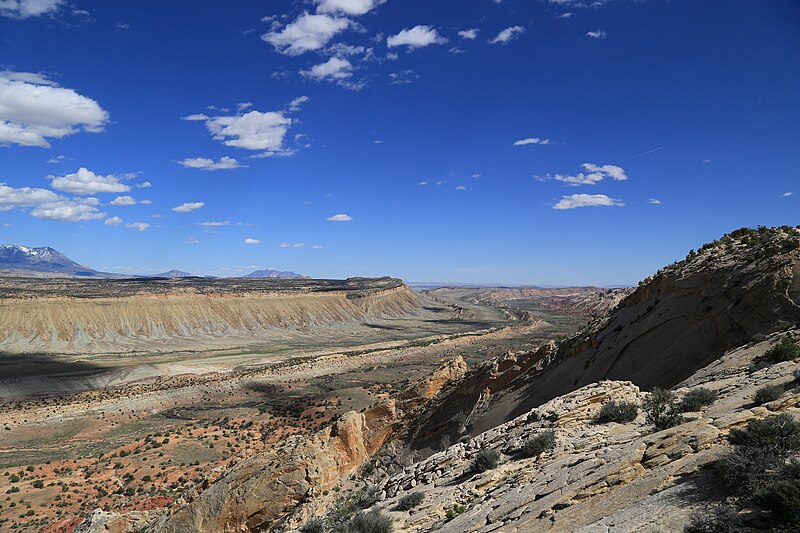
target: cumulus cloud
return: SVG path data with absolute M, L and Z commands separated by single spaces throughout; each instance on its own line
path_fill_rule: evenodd
M 561 210 L 570 209 L 581 207 L 610 206 L 624 206 L 625 204 L 618 200 L 614 199 L 602 194 L 574 194 L 567 196 L 563 196 L 560 201 L 553 205 L 553 209 L 557 209 Z
M 296 98 L 295 98 L 290 102 L 289 107 L 290 111 L 298 111 L 301 107 L 303 105 L 310 101 L 310 98 L 306 96 L 301 96 Z
M 317 13 L 340 13 L 345 15 L 356 16 L 364 15 L 376 7 L 384 3 L 387 0 L 317 0 Z
M 314 14 L 304 13 L 295 20 L 278 31 L 271 31 L 262 35 L 261 39 L 270 44 L 280 53 L 293 56 L 323 48 L 334 36 L 347 28 L 350 24 L 349 19 L 334 17 L 323 14 Z
M 280 243 L 279 247 L 282 248 L 301 248 L 305 246 L 304 243 L 290 243 L 282 242 L 284 243 Z
M 409 29 L 404 29 L 397 34 L 387 38 L 386 43 L 389 48 L 400 46 L 407 46 L 411 49 L 423 47 L 435 44 L 444 44 L 448 40 L 437 33 L 436 29 L 431 26 L 422 25 L 418 25 Z
M 541 181 L 553 180 L 562 182 L 570 186 L 593 185 L 604 180 L 606 178 L 610 178 L 616 181 L 624 181 L 628 179 L 623 168 L 615 165 L 603 165 L 601 166 L 585 162 L 582 166 L 588 173 L 578 173 L 574 175 L 563 175 L 559 174 L 553 175 L 547 175 L 543 177 L 538 176 L 535 178 Z
M 457 191 L 466 191 L 468 190 L 466 186 L 462 185 L 457 185 L 455 189 Z
M 326 220 L 334 222 L 348 222 L 353 220 L 354 219 L 350 216 L 346 214 L 337 214 L 327 218 Z
M 514 27 L 509 27 L 499 32 L 497 36 L 490 40 L 489 41 L 490 44 L 501 44 L 509 42 L 515 39 L 522 34 L 526 30 L 521 26 L 512 26 Z
M 182 120 L 189 121 L 204 121 L 209 119 L 210 117 L 205 114 L 199 113 L 197 114 L 192 114 L 182 117 Z
M 513 143 L 513 146 L 522 146 L 534 144 L 547 145 L 552 144 L 551 139 L 546 139 L 535 137 L 527 138 L 518 140 Z
M 348 78 L 352 75 L 352 65 L 349 60 L 337 57 L 331 57 L 327 62 L 315 65 L 309 70 L 300 71 L 302 75 L 313 79 L 322 80 L 326 79 L 331 80 L 340 80 Z
M 149 188 L 153 185 L 148 181 L 145 181 L 136 185 L 137 188 Z
M 172 207 L 172 211 L 178 213 L 186 213 L 200 209 L 205 206 L 204 202 L 187 202 L 173 208 Z
M 247 238 L 244 240 L 244 244 L 249 245 L 255 245 L 260 244 L 261 241 L 258 239 L 251 238 Z
M 0 0 L 0 16 L 12 18 L 25 18 L 39 16 L 54 13 L 64 4 L 64 0 Z
M 137 203 L 135 199 L 130 196 L 119 196 L 110 202 L 111 205 L 119 206 L 123 206 L 134 205 Z
M 109 115 L 96 101 L 81 95 L 71 89 L 62 88 L 56 83 L 39 74 L 21 72 L 1 71 L 0 76 L 0 145 L 14 144 L 24 146 L 50 147 L 49 139 L 59 139 L 73 134 L 81 130 L 91 132 L 100 132 L 109 119 Z M 8 0 L 0 0 L 1 5 Z
M 55 193 L 46 189 L 25 187 L 21 188 L 14 188 L 0 182 L 0 211 L 7 211 L 17 207 L 24 207 L 38 205 L 43 203 L 56 201 L 62 197 Z
M 112 226 L 116 226 L 120 225 L 123 221 L 124 220 L 117 216 L 112 216 L 114 217 L 107 218 L 104 222 L 105 225 Z
M 54 189 L 78 195 L 104 193 L 118 193 L 130 191 L 131 187 L 120 182 L 118 177 L 113 175 L 101 176 L 83 167 L 80 167 L 77 172 L 58 177 L 54 176 L 48 176 L 52 181 L 50 186 Z
M 214 139 L 228 146 L 252 150 L 265 151 L 262 155 L 266 157 L 274 155 L 290 155 L 290 151 L 283 147 L 284 139 L 290 125 L 294 123 L 293 119 L 285 116 L 282 112 L 260 112 L 255 110 L 241 115 L 211 117 L 204 123 Z
M 213 171 L 227 169 L 234 169 L 242 167 L 236 159 L 227 156 L 223 156 L 215 163 L 213 159 L 200 157 L 194 158 L 186 158 L 178 163 L 185 167 Z
M 587 36 L 591 38 L 598 39 L 603 39 L 607 37 L 607 33 L 605 31 L 601 30 L 596 30 L 594 31 L 590 31 L 586 33 Z
M 80 198 L 68 199 L 63 197 L 55 201 L 44 203 L 37 206 L 31 211 L 31 215 L 36 218 L 49 220 L 75 222 L 80 221 L 86 221 L 104 218 L 107 213 L 100 212 L 97 207 L 99 203 L 97 199 L 93 198 Z
M 125 225 L 126 228 L 134 229 L 140 231 L 145 231 L 150 227 L 150 223 L 140 222 L 133 222 Z
M 476 28 L 469 29 L 458 31 L 458 35 L 462 38 L 468 40 L 472 40 L 476 39 L 479 30 Z

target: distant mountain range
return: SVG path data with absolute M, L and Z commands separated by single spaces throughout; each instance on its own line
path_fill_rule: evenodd
M 290 271 L 282 271 L 267 269 L 257 270 L 248 274 L 242 277 L 249 278 L 308 278 L 308 276 L 304 276 Z
M 100 272 L 73 261 L 63 254 L 49 247 L 40 247 L 36 248 L 17 245 L 0 245 L 0 271 L 6 275 L 30 275 L 34 273 L 66 276 L 73 277 L 112 277 L 116 275 Z
M 111 278 L 144 277 L 172 278 L 196 277 L 192 273 L 174 269 L 154 275 L 140 276 L 102 272 L 80 264 L 72 260 L 65 255 L 50 247 L 31 247 L 19 245 L 0 245 L 0 276 L 35 277 L 66 277 Z M 248 278 L 309 278 L 290 271 L 267 270 L 257 270 L 244 276 Z

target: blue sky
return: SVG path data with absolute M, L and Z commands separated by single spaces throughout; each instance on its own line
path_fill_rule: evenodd
M 197 274 L 234 275 L 265 267 L 289 269 L 316 277 L 396 275 L 407 280 L 544 284 L 631 284 L 737 226 L 800 224 L 800 4 L 793 1 L 610 1 L 588 5 L 572 0 L 401 0 L 327 0 L 251 2 L 118 2 L 71 0 L 0 0 L 0 199 L 0 242 L 53 247 L 96 269 L 145 274 L 176 268 Z

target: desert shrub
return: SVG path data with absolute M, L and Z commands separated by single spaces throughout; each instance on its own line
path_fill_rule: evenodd
M 466 507 L 458 504 L 454 504 L 452 508 L 448 509 L 446 512 L 446 521 L 450 521 L 457 516 L 464 513 L 466 511 Z
M 594 421 L 599 424 L 611 422 L 624 423 L 633 421 L 638 415 L 639 406 L 635 403 L 622 401 L 609 401 L 604 403 L 597 415 L 595 416 Z
M 656 388 L 643 403 L 643 407 L 647 415 L 646 419 L 647 423 L 653 425 L 656 431 L 660 431 L 677 425 L 683 422 L 683 418 L 679 407 L 676 403 L 676 396 L 672 391 Z
M 552 450 L 555 446 L 555 433 L 551 430 L 547 430 L 531 438 L 524 443 L 521 449 L 522 454 L 526 457 L 537 457 L 544 452 Z
M 760 405 L 779 399 L 782 395 L 784 391 L 783 387 L 779 385 L 765 385 L 757 390 L 753 397 L 753 400 L 756 405 Z
M 698 411 L 703 407 L 711 404 L 716 400 L 718 395 L 716 392 L 704 387 L 700 387 L 690 391 L 685 395 L 680 404 L 681 411 L 686 412 Z
M 38 488 L 39 489 L 44 488 L 44 482 L 41 480 L 35 480 L 32 485 L 34 488 Z
M 785 455 L 791 452 L 800 451 L 800 423 L 787 413 L 772 415 L 762 419 L 750 420 L 744 429 L 732 429 L 728 437 L 730 443 L 738 446 L 769 449 Z
M 347 525 L 345 531 L 348 533 L 391 533 L 394 529 L 392 518 L 376 510 L 368 513 L 360 512 L 355 515 Z
M 425 496 L 423 492 L 415 492 L 404 496 L 398 501 L 397 510 L 402 511 L 407 511 L 420 505 L 424 500 Z
M 758 492 L 768 483 L 772 473 L 781 468 L 784 461 L 784 456 L 774 450 L 757 447 L 743 446 L 738 446 L 722 458 L 716 464 L 717 470 L 725 486 L 736 496 L 748 497 Z
M 781 469 L 771 482 L 767 484 L 754 494 L 753 500 L 756 504 L 779 515 L 783 521 L 795 525 L 800 525 L 800 461 L 793 459 Z
M 473 473 L 482 473 L 497 467 L 500 461 L 500 454 L 495 450 L 487 449 L 483 449 L 478 452 L 473 461 L 472 466 Z
M 770 363 L 774 363 L 794 360 L 800 357 L 800 347 L 790 336 L 783 336 L 781 340 L 764 354 L 764 360 Z
M 302 526 L 299 530 L 303 533 L 325 533 L 325 526 L 324 521 L 320 518 L 314 518 Z
M 742 530 L 743 523 L 735 509 L 727 505 L 720 505 L 711 510 L 697 512 L 692 515 L 689 524 L 683 528 L 684 533 L 736 533 Z

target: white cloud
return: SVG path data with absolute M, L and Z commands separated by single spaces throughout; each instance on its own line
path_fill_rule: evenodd
M 462 38 L 468 40 L 472 40 L 476 39 L 479 30 L 476 28 L 472 28 L 470 29 L 458 31 L 458 35 Z
M 661 199 L 651 198 L 646 201 L 650 204 L 657 205 L 661 205 L 662 203 Z
M 182 213 L 186 213 L 197 210 L 205 206 L 204 202 L 187 202 L 173 208 L 172 209 L 173 212 Z
M 568 19 L 572 17 L 574 13 L 570 12 L 566 12 L 562 14 L 557 16 L 556 18 L 559 19 Z
M 428 184 L 428 182 L 426 181 L 420 181 L 418 185 L 423 186 L 427 186 Z
M 284 139 L 290 125 L 295 121 L 291 118 L 284 116 L 283 112 L 267 112 L 251 111 L 242 115 L 228 116 L 217 116 L 210 118 L 206 121 L 206 127 L 215 140 L 219 141 L 228 146 L 241 148 L 249 150 L 260 150 L 265 151 L 265 156 L 278 155 L 289 155 L 283 145 Z
M 234 169 L 242 167 L 236 159 L 227 156 L 223 156 L 215 163 L 213 159 L 200 157 L 194 158 L 188 158 L 178 162 L 184 167 L 212 171 L 227 169 Z
M 314 14 L 304 13 L 293 22 L 287 25 L 279 31 L 271 31 L 261 36 L 262 40 L 270 44 L 281 53 L 289 55 L 299 55 L 309 51 L 318 50 L 324 47 L 334 36 L 347 28 L 351 24 L 348 19 L 334 17 L 322 14 Z
M 552 144 L 551 139 L 546 139 L 535 137 L 527 138 L 518 140 L 513 143 L 513 146 L 523 146 L 533 144 L 547 145 Z
M 64 155 L 60 155 L 49 159 L 48 160 L 47 162 L 53 164 L 58 164 L 66 160 L 67 159 Z
M 195 238 L 196 237 L 192 237 L 187 240 L 188 245 L 189 244 L 198 244 L 200 243 L 199 239 Z
M 97 206 L 99 202 L 94 198 L 83 198 L 68 199 L 63 197 L 55 201 L 41 204 L 36 207 L 31 211 L 31 215 L 36 218 L 50 220 L 75 222 L 78 221 L 86 221 L 103 218 L 107 215 L 98 211 Z
M 305 246 L 304 243 L 289 243 L 283 242 L 285 243 L 280 243 L 279 247 L 282 248 L 301 248 Z
M 794 192 L 785 192 L 780 196 L 784 198 L 789 197 L 794 195 Z
M 240 112 L 250 108 L 254 105 L 250 102 L 240 102 L 236 104 L 237 110 L 238 111 Z
M 0 76 L 0 145 L 14 144 L 26 146 L 51 147 L 48 138 L 59 139 L 75 133 L 80 130 L 91 132 L 100 132 L 109 119 L 109 115 L 96 101 L 81 95 L 73 90 L 60 87 L 54 82 L 39 74 L 19 72 L 1 71 Z
M 146 205 L 150 205 L 153 203 L 152 200 L 147 199 L 137 202 L 140 204 Z
M 52 13 L 58 10 L 60 6 L 64 4 L 64 0 L 0 0 L 0 16 L 15 18 L 25 18 L 44 15 Z
M 514 27 L 509 27 L 503 30 L 494 38 L 488 41 L 491 44 L 500 44 L 509 42 L 515 39 L 526 30 L 521 26 L 512 26 Z
M 457 185 L 459 186 L 456 186 L 455 190 L 460 191 L 466 191 L 468 190 L 466 186 L 461 185 Z
M 603 39 L 607 37 L 607 33 L 605 31 L 601 30 L 597 30 L 593 31 L 590 31 L 586 33 L 587 36 L 596 39 Z
M 145 181 L 136 185 L 137 188 L 149 188 L 153 185 L 148 181 Z
M 561 210 L 570 209 L 581 207 L 610 206 L 625 206 L 622 202 L 602 194 L 597 194 L 593 195 L 587 194 L 575 194 L 567 196 L 563 196 L 561 200 L 553 206 L 553 209 L 557 209 Z
M 314 66 L 309 70 L 301 71 L 301 75 L 319 80 L 327 79 L 332 80 L 340 80 L 352 76 L 352 65 L 349 60 L 337 57 L 331 57 L 328 61 Z
M 183 117 L 180 119 L 187 121 L 204 121 L 209 119 L 210 117 L 209 116 L 205 114 L 200 113 L 198 114 L 191 114 Z
M 592 185 L 602 181 L 606 178 L 610 178 L 616 181 L 624 181 L 628 179 L 623 168 L 615 165 L 604 165 L 600 166 L 589 163 L 585 163 L 581 166 L 589 173 L 580 173 L 573 175 L 565 175 L 557 174 L 553 176 L 549 175 L 542 177 L 537 176 L 536 179 L 543 181 L 552 180 L 559 181 L 571 186 Z
M 0 183 L 0 211 L 7 211 L 17 207 L 24 207 L 38 205 L 43 203 L 56 201 L 63 197 L 47 189 L 25 187 L 23 188 L 13 188 L 3 183 Z
M 292 111 L 298 111 L 301 107 L 303 105 L 310 101 L 310 98 L 306 96 L 301 96 L 294 99 L 290 102 L 289 109 Z
M 247 238 L 244 240 L 244 244 L 249 245 L 255 245 L 260 244 L 261 241 L 258 239 L 251 238 Z
M 356 16 L 364 15 L 376 7 L 384 3 L 387 0 L 315 0 L 318 4 L 317 13 L 339 13 L 347 15 Z
M 127 23 L 117 22 L 116 25 L 117 28 L 122 29 L 130 29 L 131 25 Z
M 80 167 L 77 172 L 59 177 L 51 176 L 46 177 L 52 180 L 51 187 L 54 189 L 78 195 L 104 193 L 117 193 L 130 191 L 131 187 L 120 182 L 118 177 L 113 175 L 101 176 L 83 167 Z
M 112 226 L 116 226 L 120 225 L 123 221 L 124 220 L 117 216 L 112 216 L 114 217 L 107 218 L 104 222 L 105 225 Z
M 387 38 L 386 43 L 389 48 L 400 46 L 407 46 L 411 49 L 428 46 L 434 44 L 444 44 L 448 40 L 438 35 L 436 29 L 431 26 L 419 25 L 409 29 L 404 29 L 397 34 Z
M 216 227 L 227 226 L 231 223 L 228 221 L 208 221 L 199 223 L 197 224 L 204 227 Z
M 346 214 L 337 214 L 327 218 L 326 220 L 334 222 L 348 222 L 353 220 L 352 217 Z
M 137 203 L 135 199 L 130 196 L 119 196 L 110 202 L 111 205 L 119 206 L 123 206 L 134 205 Z
M 314 245 L 313 244 L 312 249 L 322 249 L 325 248 L 321 245 Z
M 134 229 L 140 231 L 145 231 L 150 227 L 150 223 L 140 222 L 133 222 L 125 225 L 126 228 Z

